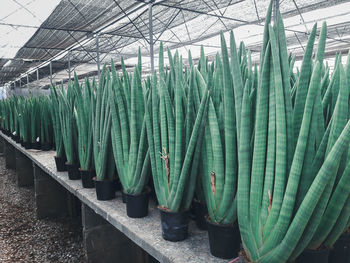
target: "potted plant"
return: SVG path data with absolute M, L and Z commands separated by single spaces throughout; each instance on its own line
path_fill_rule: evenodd
M 202 165 L 201 176 L 204 193 L 208 209 L 207 225 L 208 229 L 210 249 L 212 255 L 222 258 L 227 259 L 237 256 L 240 248 L 240 237 L 238 229 L 236 207 L 236 195 L 238 170 L 237 144 L 239 141 L 239 132 L 238 125 L 240 118 L 242 99 L 239 94 L 242 94 L 243 84 L 238 57 L 234 40 L 233 34 L 231 31 L 231 60 L 230 62 L 228 52 L 223 34 L 221 34 L 221 48 L 222 58 L 217 56 L 214 74 L 215 77 L 210 76 L 210 71 L 206 74 L 202 72 L 197 75 L 203 81 L 213 79 L 211 86 L 211 95 L 209 99 L 208 118 L 202 149 Z M 249 92 L 250 86 L 246 80 L 246 88 L 248 108 L 250 109 Z M 234 94 L 238 94 L 235 99 Z M 232 69 L 230 66 L 231 61 Z
M 149 153 L 146 134 L 146 125 L 144 111 L 144 92 L 142 88 L 140 68 L 141 64 L 135 66 L 133 75 L 129 76 L 123 64 L 123 75 L 118 77 L 112 60 L 112 76 L 113 85 L 110 85 L 110 94 L 109 99 L 112 123 L 111 135 L 114 158 L 118 174 L 126 199 L 126 208 L 128 216 L 134 218 L 140 218 L 148 215 L 148 205 L 149 189 L 146 187 L 148 180 L 150 165 Z M 139 64 L 142 56 L 139 53 Z
M 67 161 L 64 148 L 63 138 L 61 126 L 60 116 L 59 105 L 59 101 L 58 97 L 59 97 L 56 86 L 52 85 L 50 87 L 50 98 L 52 105 L 51 110 L 51 114 L 53 127 L 54 137 L 56 152 L 56 156 L 54 156 L 57 171 L 61 172 L 63 171 L 67 171 L 66 162 Z
M 28 145 L 30 142 L 30 104 L 28 100 L 23 98 L 22 99 L 19 103 L 18 113 L 19 119 L 20 133 L 20 137 L 21 145 L 27 149 L 29 148 Z
M 50 100 L 49 98 L 45 96 L 41 96 L 39 99 L 40 105 L 41 119 L 40 140 L 41 146 L 41 150 L 46 151 L 50 150 L 52 149 L 53 139 L 53 133 L 52 122 L 51 109 L 52 105 Z
M 271 12 L 270 8 L 265 29 L 263 50 L 261 58 L 260 80 L 261 86 L 258 90 L 254 127 L 254 142 L 249 135 L 252 129 L 247 99 L 243 98 L 241 124 L 239 143 L 239 167 L 237 209 L 238 219 L 246 260 L 250 262 L 275 263 L 304 259 L 298 257 L 306 247 L 320 249 L 320 244 L 326 244 L 330 233 L 334 232 L 334 237 L 341 234 L 349 219 L 341 220 L 340 213 L 344 210 L 349 193 L 348 183 L 349 177 L 349 170 L 341 165 L 344 155 L 349 148 L 350 136 L 350 124 L 348 120 L 347 95 L 344 96 L 346 88 L 341 88 L 346 80 L 344 72 L 340 66 L 340 93 L 336 101 L 334 111 L 330 111 L 331 116 L 329 124 L 324 118 L 321 95 L 321 78 L 323 71 L 322 66 L 325 38 L 321 36 L 313 67 L 312 66 L 312 52 L 316 31 L 316 25 L 312 30 L 302 64 L 302 69 L 298 77 L 293 111 L 291 111 L 292 99 L 290 84 L 289 65 L 284 32 L 283 22 L 279 13 L 277 24 L 273 28 L 269 23 Z M 311 253 L 307 252 L 309 258 L 307 262 L 327 262 L 327 251 L 314 249 Z M 302 193 L 304 177 L 311 178 L 310 185 L 299 203 L 298 196 Z M 309 154 L 313 149 L 315 154 Z M 260 137 L 260 133 L 266 134 Z
M 67 160 L 66 164 L 68 172 L 68 177 L 72 180 L 76 180 L 80 179 L 77 147 L 78 149 L 78 138 L 76 120 L 76 115 L 74 109 L 75 100 L 75 96 L 73 86 L 69 81 L 67 91 L 65 91 L 62 87 L 59 91 L 59 97 L 58 95 L 59 103 L 59 113 L 61 128 L 62 137 Z
M 188 220 L 188 210 L 193 198 L 201 146 L 204 130 L 205 118 L 208 102 L 208 94 L 207 87 L 194 84 L 194 79 L 187 84 L 183 74 L 182 62 L 177 52 L 173 58 L 169 50 L 170 71 L 166 74 L 164 68 L 163 48 L 161 44 L 159 56 L 159 81 L 154 74 L 151 81 L 150 95 L 146 98 L 147 102 L 145 112 L 147 135 L 151 162 L 152 174 L 161 215 L 163 238 L 170 241 L 179 241 L 187 238 Z M 193 103 L 196 99 L 199 106 L 196 112 Z M 186 110 L 182 107 L 185 106 Z
M 41 148 L 40 143 L 40 130 L 41 128 L 40 123 L 41 119 L 40 108 L 40 104 L 37 97 L 32 96 L 30 100 L 31 102 L 31 107 L 30 105 L 31 113 L 30 117 L 31 125 L 30 123 L 31 133 L 30 131 L 31 137 L 31 145 L 29 145 L 31 148 L 39 150 Z
M 93 168 L 92 155 L 93 143 L 93 124 L 92 119 L 93 113 L 92 113 L 94 101 L 95 99 L 94 88 L 96 84 L 94 79 L 92 85 L 92 87 L 87 77 L 85 80 L 85 84 L 83 88 L 79 83 L 77 77 L 75 73 L 74 80 L 74 90 L 76 98 L 75 105 L 76 115 L 76 119 L 78 134 L 78 154 L 80 166 L 79 170 L 81 175 L 82 180 L 82 184 L 84 188 L 93 188 L 94 186 L 93 178 L 96 176 L 95 171 Z
M 109 91 L 111 90 L 112 82 L 109 72 L 105 68 L 102 70 L 96 93 L 96 100 L 94 100 L 92 105 L 93 109 L 92 113 L 93 131 L 93 152 L 96 175 L 95 182 L 97 200 L 109 200 L 115 198 L 115 186 L 113 180 L 114 179 L 115 167 L 112 150 L 111 139 L 111 118 L 110 105 L 108 102 Z

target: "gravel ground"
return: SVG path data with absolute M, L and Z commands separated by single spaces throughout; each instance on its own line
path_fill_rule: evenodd
M 14 171 L 6 169 L 4 157 L 0 157 L 0 263 L 24 262 L 26 263 L 33 262 L 37 263 L 46 262 L 85 262 L 82 235 L 81 218 L 61 218 L 55 219 L 37 220 L 35 213 L 35 200 L 33 188 L 18 188 L 16 184 L 15 175 Z

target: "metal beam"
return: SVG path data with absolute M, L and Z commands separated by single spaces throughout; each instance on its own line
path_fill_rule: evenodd
M 274 20 L 274 24 L 277 24 L 278 17 L 279 7 L 279 0 L 274 0 L 274 14 L 273 18 Z
M 51 60 L 49 65 L 50 71 L 50 83 L 52 86 L 52 62 Z
M 68 54 L 68 72 L 69 80 L 68 80 L 70 83 L 71 79 L 71 68 L 70 61 L 71 51 L 69 51 Z
M 36 71 L 37 81 L 37 86 L 39 89 L 39 82 L 40 84 L 39 79 L 39 70 L 38 67 Z
M 96 46 L 97 62 L 97 68 L 98 76 L 98 80 L 100 80 L 100 60 L 99 45 L 99 34 L 97 34 L 96 37 Z
M 153 33 L 153 26 L 152 9 L 152 3 L 149 3 L 148 9 L 149 19 L 149 37 L 150 53 L 151 71 L 152 75 L 154 71 L 154 50 Z

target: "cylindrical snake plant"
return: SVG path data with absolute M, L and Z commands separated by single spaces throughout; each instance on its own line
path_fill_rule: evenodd
M 119 178 L 124 190 L 127 194 L 137 195 L 142 193 L 148 181 L 150 166 L 150 158 L 146 134 L 145 105 L 144 96 L 148 97 L 144 92 L 142 87 L 140 67 L 141 69 L 141 55 L 139 52 L 139 64 L 134 69 L 134 73 L 130 75 L 126 70 L 122 61 L 122 74 L 120 77 L 116 72 L 113 60 L 112 63 L 112 85 L 109 86 L 109 100 L 112 122 L 111 134 L 114 158 Z
M 53 135 L 52 118 L 51 113 L 52 113 L 51 109 L 52 105 L 50 100 L 48 97 L 44 96 L 39 96 L 40 110 L 41 121 L 40 130 L 40 143 L 43 144 L 49 144 L 49 145 L 53 143 Z
M 70 81 L 66 90 L 62 87 L 56 90 L 58 94 L 59 119 L 60 119 L 61 130 L 63 142 L 68 164 L 76 164 L 78 161 L 78 138 L 76 120 L 76 114 L 74 110 L 75 101 L 75 97 L 73 85 Z
M 86 77 L 84 85 L 80 85 L 76 73 L 74 76 L 74 83 L 73 87 L 76 98 L 75 103 L 76 121 L 78 133 L 78 154 L 80 166 L 80 169 L 87 171 L 91 169 L 93 164 L 92 159 L 93 161 L 93 143 L 93 123 L 92 119 L 93 113 L 92 111 L 95 98 L 95 93 L 93 89 L 96 85 L 95 82 L 91 84 Z
M 54 138 L 56 150 L 56 156 L 61 158 L 65 157 L 65 153 L 63 141 L 63 137 L 61 124 L 60 117 L 59 98 L 60 94 L 64 91 L 57 91 L 57 89 L 61 88 L 62 90 L 63 86 L 59 87 L 52 85 L 51 84 L 50 89 L 50 98 L 52 106 L 51 109 L 51 113 L 53 126 Z
M 93 152 L 95 168 L 96 172 L 97 180 L 108 180 L 112 181 L 114 179 L 115 171 L 115 166 L 113 158 L 112 148 L 111 141 L 111 128 L 112 122 L 111 117 L 110 106 L 108 102 L 108 97 L 112 95 L 109 92 L 113 83 L 108 70 L 104 67 L 101 73 L 100 79 L 98 84 L 96 88 L 94 86 L 96 101 L 94 98 L 92 101 L 92 112 L 93 134 Z M 95 85 L 95 81 L 93 81 L 93 85 Z
M 146 104 L 145 113 L 147 134 L 153 179 L 157 197 L 160 207 L 169 211 L 177 212 L 187 210 L 191 204 L 195 188 L 198 165 L 200 157 L 201 145 L 204 133 L 207 110 L 209 102 L 207 85 L 203 82 L 198 83 L 195 81 L 196 75 L 196 69 L 192 66 L 189 72 L 183 70 L 182 59 L 176 51 L 174 57 L 168 50 L 168 55 L 170 66 L 170 70 L 166 71 L 164 67 L 164 60 L 163 47 L 161 43 L 159 55 L 159 80 L 155 74 L 151 77 L 150 93 L 146 98 Z M 185 79 L 185 75 L 189 75 L 190 79 Z
M 316 31 L 316 25 L 311 32 L 300 72 L 295 81 L 296 86 L 291 88 L 291 70 L 287 52 L 283 22 L 280 13 L 276 25 L 270 26 L 272 6 L 271 2 L 266 21 L 260 71 L 255 119 L 250 119 L 248 100 L 244 98 L 249 93 L 244 91 L 242 106 L 238 157 L 239 161 L 239 170 L 237 208 L 239 225 L 244 249 L 250 261 L 265 263 L 278 263 L 293 260 L 306 248 L 318 248 L 323 245 L 330 246 L 348 226 L 349 216 L 349 158 L 348 153 L 350 138 L 350 130 L 347 76 L 341 64 L 338 67 L 339 90 L 331 92 L 335 102 L 326 104 L 328 108 L 326 112 L 323 101 L 325 97 L 322 83 L 328 83 L 321 78 L 327 73 L 323 64 L 326 29 L 325 23 L 322 27 L 314 63 L 312 57 Z M 252 128 L 250 122 L 254 123 L 253 139 L 249 136 Z M 291 94 L 295 93 L 294 104 Z

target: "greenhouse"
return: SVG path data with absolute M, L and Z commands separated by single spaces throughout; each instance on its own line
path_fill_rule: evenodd
M 350 1 L 339 0 L 113 0 L 3 0 L 0 17 L 0 262 L 69 262 L 204 263 L 350 263 Z

